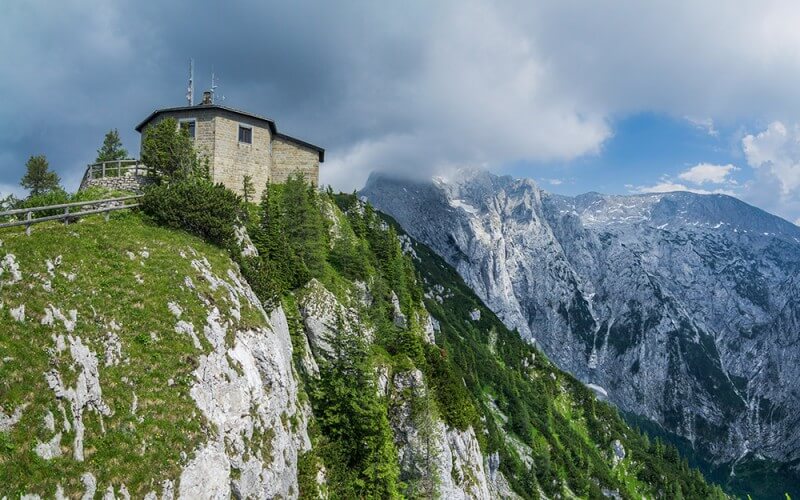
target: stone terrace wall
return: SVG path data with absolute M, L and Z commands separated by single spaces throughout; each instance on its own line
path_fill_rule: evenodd
M 270 176 L 270 181 L 274 183 L 283 183 L 291 174 L 300 173 L 309 181 L 317 186 L 319 181 L 319 153 L 311 149 L 295 143 L 291 142 L 277 136 L 272 144 L 272 170 Z
M 84 178 L 81 183 L 79 190 L 83 190 L 92 187 L 100 187 L 112 190 L 130 191 L 138 194 L 143 192 L 144 187 L 153 182 L 148 176 L 142 175 L 135 175 L 132 173 L 127 173 L 121 176 L 113 177 L 96 178 L 90 179 Z

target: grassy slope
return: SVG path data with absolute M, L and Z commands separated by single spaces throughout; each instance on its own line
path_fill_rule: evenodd
M 207 259 L 216 274 L 221 275 L 234 266 L 224 251 L 187 234 L 147 225 L 139 215 L 118 213 L 107 223 L 98 215 L 68 226 L 55 223 L 34 226 L 31 238 L 18 229 L 0 231 L 0 258 L 14 253 L 24 277 L 21 282 L 7 285 L 8 272 L 0 276 L 0 399 L 0 406 L 7 415 L 20 404 L 28 404 L 21 421 L 8 433 L 0 433 L 0 497 L 29 491 L 52 497 L 58 482 L 69 495 L 82 491 L 80 475 L 91 471 L 101 485 L 125 483 L 131 494 L 140 498 L 163 479 L 176 479 L 182 465 L 205 435 L 205 424 L 189 394 L 198 353 L 188 336 L 174 333 L 176 320 L 166 307 L 169 301 L 177 302 L 184 311 L 181 318 L 202 329 L 208 312 L 195 293 L 183 285 L 187 275 L 212 303 L 225 300 L 223 290 L 212 291 L 191 266 L 194 253 Z M 43 420 L 48 409 L 55 416 L 57 432 L 61 430 L 63 416 L 44 376 L 50 369 L 57 368 L 69 388 L 77 379 L 69 349 L 55 356 L 53 334 L 68 334 L 61 321 L 50 327 L 39 322 L 49 304 L 66 313 L 77 310 L 77 325 L 72 335 L 78 336 L 98 356 L 102 399 L 114 413 L 105 417 L 86 409 L 83 414 L 86 430 L 84 463 L 72 459 L 73 430 L 62 437 L 62 456 L 48 461 L 33 452 L 37 442 L 50 440 L 54 434 L 47 430 Z M 122 327 L 116 333 L 121 341 L 123 361 L 116 366 L 104 366 L 105 340 L 113 321 Z M 264 320 L 256 311 L 242 308 L 242 323 L 263 324 Z M 26 319 L 22 324 L 11 317 L 10 310 L 24 303 Z M 45 261 L 63 258 L 51 277 Z M 131 413 L 134 392 L 139 400 L 137 414 Z M 51 282 L 52 291 L 45 290 L 45 281 Z M 188 258 L 179 257 L 181 250 Z

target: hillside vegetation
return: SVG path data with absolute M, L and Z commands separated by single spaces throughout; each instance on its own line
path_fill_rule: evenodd
M 0 496 L 113 491 L 139 497 L 154 491 L 192 496 L 191 483 L 204 470 L 206 485 L 223 495 L 345 498 L 524 497 L 716 498 L 725 496 L 685 464 L 673 447 L 649 440 L 625 425 L 614 410 L 502 325 L 443 261 L 351 195 L 322 194 L 299 179 L 268 188 L 260 204 L 245 205 L 227 190 L 200 179 L 163 184 L 148 191 L 141 213 L 84 219 L 76 224 L 36 226 L 30 238 L 20 231 L 0 232 L 0 301 Z M 269 371 L 280 362 L 278 343 L 257 344 L 284 332 L 291 338 L 291 369 Z M 291 479 L 280 491 L 263 489 L 289 475 Z M 224 413 L 243 397 L 243 414 Z M 272 313 L 268 315 L 252 297 L 253 291 Z M 217 452 L 217 462 L 202 461 Z
M 107 224 L 100 215 L 66 226 L 56 223 L 35 226 L 29 238 L 19 229 L 0 232 L 0 304 L 0 474 L 0 497 L 32 493 L 51 498 L 59 487 L 68 494 L 92 489 L 87 484 L 122 486 L 134 497 L 141 497 L 166 480 L 177 480 L 188 457 L 204 439 L 209 426 L 190 395 L 200 357 L 213 348 L 201 333 L 212 303 L 220 305 L 220 322 L 231 322 L 243 329 L 268 326 L 259 310 L 243 301 L 236 318 L 225 304 L 230 300 L 227 289 L 203 278 L 206 270 L 228 281 L 227 272 L 236 268 L 225 251 L 184 232 L 168 230 L 143 221 L 139 214 L 115 214 Z M 176 331 L 177 311 L 184 325 L 198 325 L 197 335 Z

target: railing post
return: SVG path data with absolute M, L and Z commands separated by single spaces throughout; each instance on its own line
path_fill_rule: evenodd
M 104 162 L 100 165 L 102 165 L 101 170 L 102 170 L 101 175 L 102 178 L 105 178 L 106 174 L 106 162 Z
M 29 210 L 26 214 L 26 221 L 28 221 L 28 223 L 26 226 L 26 235 L 30 237 L 31 231 L 31 225 L 30 221 L 32 220 L 32 210 Z
M 67 225 L 68 225 L 69 221 L 69 216 L 68 218 L 69 212 L 69 207 L 65 207 L 64 212 L 65 217 L 64 218 L 64 224 Z

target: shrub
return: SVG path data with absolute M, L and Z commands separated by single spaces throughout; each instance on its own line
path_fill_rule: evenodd
M 55 189 L 40 194 L 32 195 L 25 199 L 20 201 L 16 204 L 15 208 L 29 208 L 68 203 L 72 201 L 70 195 L 62 189 Z M 33 214 L 34 219 L 63 213 L 63 209 L 50 210 L 35 212 Z
M 143 211 L 159 224 L 187 231 L 221 247 L 228 247 L 234 242 L 234 230 L 242 206 L 240 197 L 220 184 L 214 184 L 208 180 L 200 178 L 193 178 L 168 184 L 155 185 L 147 189 L 141 205 Z

